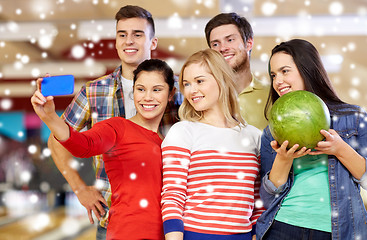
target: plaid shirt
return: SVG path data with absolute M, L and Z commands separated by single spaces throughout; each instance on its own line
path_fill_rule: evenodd
M 68 106 L 62 116 L 66 123 L 78 131 L 85 129 L 89 129 L 96 123 L 109 118 L 119 116 L 125 117 L 125 112 L 123 100 L 123 92 L 121 82 L 121 66 L 119 66 L 110 74 L 86 83 Z M 107 201 L 109 208 L 111 205 L 111 194 L 112 196 L 110 185 L 104 166 L 102 155 L 93 156 L 93 162 L 96 173 L 96 186 Z M 168 104 L 160 126 L 160 131 L 165 135 L 171 125 L 178 121 L 177 112 L 178 108 L 182 101 L 182 97 L 177 90 L 174 100 Z M 106 214 L 104 218 L 100 223 L 102 227 L 107 227 L 107 222 L 108 214 Z

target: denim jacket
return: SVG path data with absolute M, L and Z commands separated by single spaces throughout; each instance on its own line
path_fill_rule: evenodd
M 367 213 L 360 195 L 360 186 L 367 190 L 367 173 L 366 171 L 360 180 L 355 179 L 337 158 L 332 155 L 328 155 L 328 169 L 329 181 L 331 210 L 332 240 L 358 240 L 367 239 Z M 293 184 L 294 176 L 292 168 L 286 183 L 277 189 L 268 178 L 276 153 L 270 146 L 270 142 L 274 139 L 270 132 L 269 127 L 264 129 L 261 140 L 261 175 L 262 181 L 260 191 L 260 195 L 266 210 L 257 221 L 256 230 L 257 239 L 262 239 L 267 231 L 270 227 L 285 197 L 289 192 Z M 367 116 L 365 111 L 358 106 L 346 105 L 340 105 L 340 110 L 345 114 L 331 114 L 331 128 L 337 131 L 341 138 L 351 146 L 361 155 L 365 158 L 367 163 Z

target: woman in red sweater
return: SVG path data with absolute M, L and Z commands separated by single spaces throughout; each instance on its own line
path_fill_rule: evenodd
M 72 129 L 56 114 L 53 96 L 44 97 L 40 91 L 41 78 L 37 80 L 38 89 L 31 98 L 32 105 L 36 113 L 49 128 L 57 140 L 76 157 L 86 158 L 103 153 L 107 175 L 110 181 L 112 190 L 111 207 L 109 214 L 109 224 L 107 228 L 107 239 L 163 239 L 162 221 L 160 205 L 162 182 L 162 160 L 160 147 L 162 140 L 158 128 L 168 102 L 174 93 L 174 76 L 172 70 L 165 62 L 155 59 L 150 59 L 140 64 L 134 72 L 134 102 L 137 112 L 135 116 L 127 120 L 121 117 L 116 117 L 96 123 L 90 130 L 80 133 Z

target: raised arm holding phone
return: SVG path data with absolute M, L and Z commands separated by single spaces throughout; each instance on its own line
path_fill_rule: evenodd
M 125 239 L 138 240 L 143 239 L 160 240 L 164 238 L 160 203 L 162 186 L 162 159 L 161 150 L 162 136 L 159 132 L 159 126 L 169 100 L 173 97 L 175 91 L 173 71 L 165 62 L 157 59 L 153 59 L 142 62 L 134 72 L 134 82 L 133 89 L 135 106 L 137 110 L 137 114 L 131 118 L 115 117 L 99 122 L 90 129 L 82 132 L 75 131 L 61 118 L 56 114 L 53 96 L 46 97 L 41 94 L 41 79 L 36 80 L 38 88 L 31 99 L 35 112 L 50 129 L 56 140 L 76 157 L 86 158 L 102 154 L 106 172 L 111 184 L 112 195 L 107 234 L 107 239 Z

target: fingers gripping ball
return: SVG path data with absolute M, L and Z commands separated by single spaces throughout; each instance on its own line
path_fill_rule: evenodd
M 285 140 L 289 140 L 288 148 L 291 148 L 295 144 L 300 144 L 298 150 L 305 146 L 307 148 L 314 148 L 318 142 L 324 139 L 324 136 L 319 131 L 323 129 L 328 131 L 330 127 L 330 116 L 329 111 L 325 103 L 316 95 L 310 92 L 301 90 L 299 91 L 293 91 L 286 94 L 277 99 L 270 112 L 269 127 L 272 135 L 277 142 L 281 145 Z

